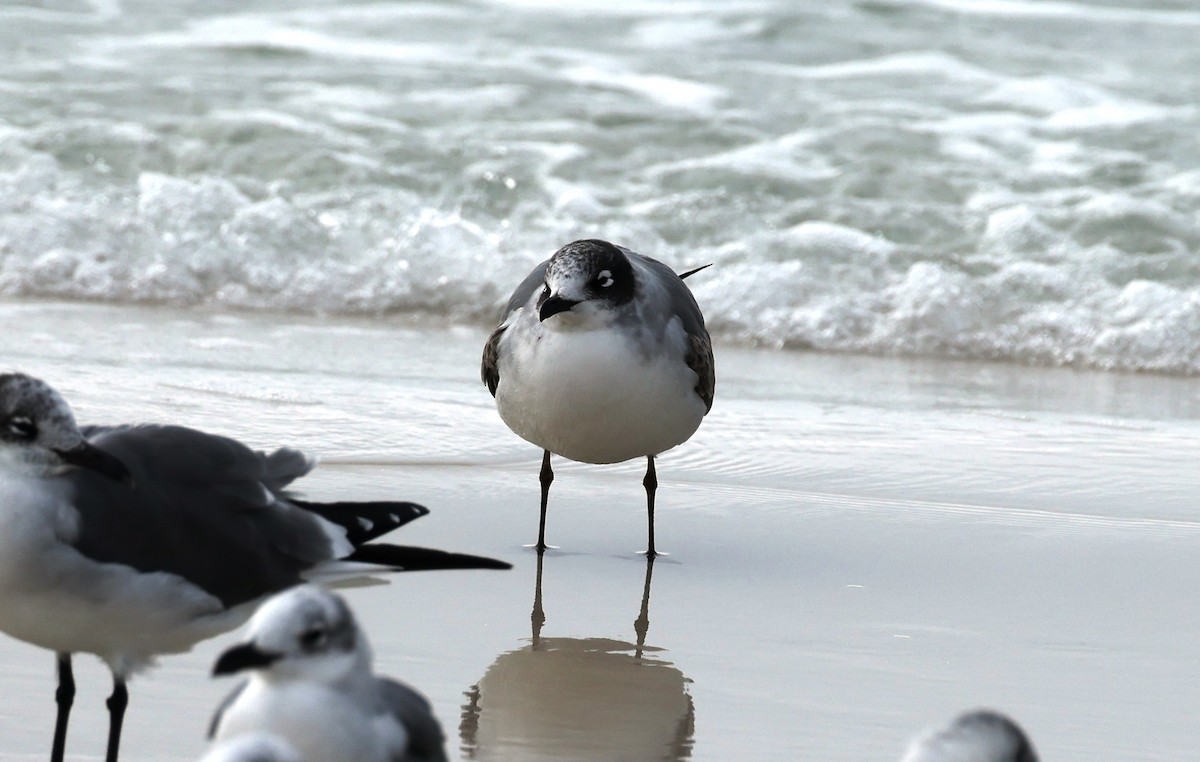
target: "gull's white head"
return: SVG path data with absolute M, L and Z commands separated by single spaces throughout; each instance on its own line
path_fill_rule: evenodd
M 539 321 L 552 330 L 573 327 L 596 320 L 599 313 L 624 305 L 634 298 L 636 284 L 634 271 L 628 257 L 619 247 L 602 240 L 591 239 L 572 242 L 558 250 L 550 259 L 545 274 L 545 281 L 536 303 Z
M 41 380 L 21 373 L 0 374 L 0 452 L 8 460 L 41 471 L 54 471 L 73 466 L 92 470 L 119 481 L 131 482 L 129 471 L 119 459 L 89 444 L 80 433 L 71 408 L 56 390 Z
M 1038 762 L 1038 757 L 1031 742 L 1019 725 L 1005 715 L 989 710 L 976 710 L 959 715 L 949 726 L 928 731 L 910 744 L 901 762 Z
M 247 641 L 224 652 L 213 667 L 215 676 L 250 670 L 268 681 L 304 680 L 331 684 L 344 682 L 361 673 L 369 673 L 371 654 L 369 646 L 344 599 L 315 585 L 304 585 L 290 589 L 267 600 L 255 613 L 249 625 Z

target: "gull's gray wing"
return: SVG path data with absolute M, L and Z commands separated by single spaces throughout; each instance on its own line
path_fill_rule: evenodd
M 493 397 L 495 397 L 499 381 L 499 345 L 502 335 L 508 326 L 502 325 L 492 332 L 485 345 L 481 365 L 481 379 L 488 388 Z
M 234 440 L 178 426 L 139 426 L 135 427 L 87 427 L 82 431 L 92 444 L 121 459 L 133 476 L 133 487 L 83 469 L 71 469 L 62 476 L 74 487 L 73 504 L 79 514 L 79 533 L 72 543 L 81 554 L 99 562 L 123 564 L 143 572 L 169 572 L 197 585 L 229 607 L 299 583 L 302 572 L 335 556 L 332 537 L 318 517 L 289 503 L 281 488 L 311 467 L 311 462 L 295 450 L 280 450 L 269 455 L 256 452 Z
M 704 402 L 706 407 L 706 412 L 711 410 L 715 393 L 715 376 L 714 357 L 710 338 L 706 331 L 703 335 L 689 334 L 690 349 L 685 355 L 685 360 L 689 367 L 697 374 L 698 378 L 695 390 Z
M 392 762 L 447 762 L 444 733 L 427 699 L 415 690 L 399 682 L 385 678 L 377 678 L 384 712 L 391 715 L 406 728 L 409 739 L 408 747 L 402 757 L 396 758 Z
M 710 335 L 706 329 L 703 314 L 694 296 L 681 277 L 666 265 L 654 259 L 639 254 L 623 247 L 619 247 L 628 257 L 652 272 L 668 297 L 668 312 L 680 318 L 690 344 L 684 358 L 688 365 L 698 376 L 695 390 L 704 402 L 707 410 L 711 410 L 715 391 L 715 366 Z M 686 275 L 698 272 L 694 269 Z
M 516 288 L 503 311 L 499 325 L 489 337 L 485 345 L 481 366 L 481 377 L 494 397 L 499 381 L 499 344 L 502 336 L 507 327 L 508 319 L 513 312 L 527 304 L 531 295 L 541 288 L 545 278 L 545 273 L 549 259 L 537 266 Z

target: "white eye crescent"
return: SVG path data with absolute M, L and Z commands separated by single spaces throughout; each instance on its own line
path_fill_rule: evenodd
M 11 418 L 8 424 L 9 433 L 21 439 L 32 439 L 36 436 L 37 428 L 31 419 L 23 416 Z
M 596 277 L 596 281 L 600 287 L 605 288 L 611 287 L 614 282 L 611 272 L 608 270 L 601 270 Z

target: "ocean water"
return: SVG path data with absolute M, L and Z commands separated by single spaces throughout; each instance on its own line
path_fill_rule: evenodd
M 528 268 L 576 237 L 605 237 L 677 266 L 716 265 L 691 282 L 718 337 L 756 345 L 923 357 L 960 357 L 1184 374 L 1200 372 L 1200 44 L 1200 8 L 1181 0 L 892 0 L 623 2 L 511 0 L 400 2 L 79 0 L 10 0 L 0 5 L 0 296 L 328 314 L 426 316 L 461 326 L 482 327 Z

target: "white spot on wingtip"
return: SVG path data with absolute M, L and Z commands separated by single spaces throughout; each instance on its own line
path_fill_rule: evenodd
M 358 517 L 357 522 L 360 528 L 368 532 L 372 530 L 374 526 L 374 522 L 366 518 L 362 517 Z

